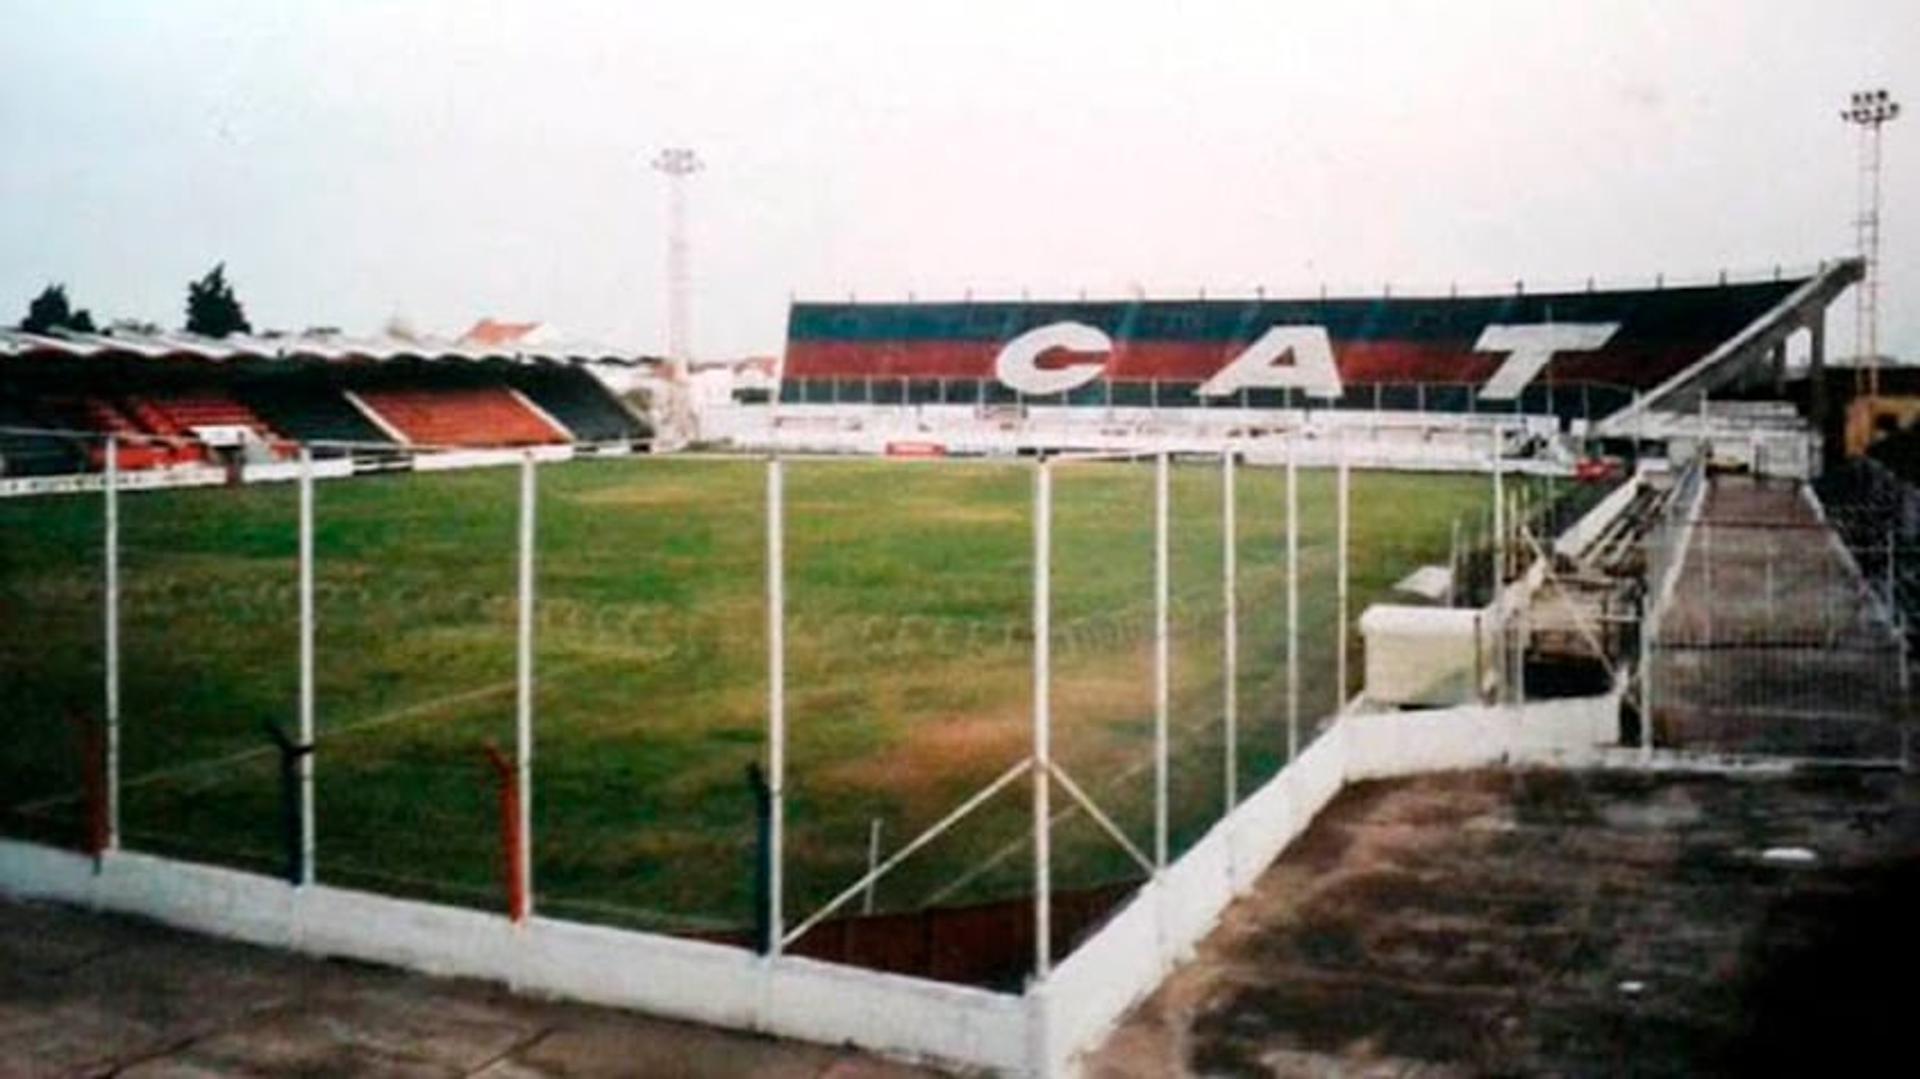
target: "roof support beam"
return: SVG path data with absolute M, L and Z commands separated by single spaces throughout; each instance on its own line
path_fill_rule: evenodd
M 1799 329 L 1810 328 L 1820 337 L 1826 308 L 1847 288 L 1860 280 L 1865 267 L 1861 260 L 1852 257 L 1829 265 L 1766 313 L 1707 354 L 1639 398 L 1635 402 L 1603 419 L 1595 428 L 1600 435 L 1621 435 L 1637 430 L 1640 419 L 1646 412 L 1685 412 L 1695 410 L 1705 396 L 1763 370 L 1772 351 Z

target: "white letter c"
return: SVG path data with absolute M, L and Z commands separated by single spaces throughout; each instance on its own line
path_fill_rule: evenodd
M 1078 322 L 1056 322 L 1032 329 L 1006 342 L 995 358 L 995 375 L 1001 382 L 1025 395 L 1046 396 L 1068 392 L 1097 378 L 1106 365 L 1106 358 L 1043 368 L 1037 362 L 1040 356 L 1055 349 L 1078 353 L 1109 353 L 1112 349 L 1111 338 L 1098 328 Z

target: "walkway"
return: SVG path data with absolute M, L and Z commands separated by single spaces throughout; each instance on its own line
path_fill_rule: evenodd
M 113 1075 L 136 1079 L 236 1076 L 536 1077 L 747 1076 L 817 1079 L 904 1079 L 933 1074 L 850 1051 L 764 1038 L 597 1008 L 516 998 L 498 987 L 313 959 L 203 938 L 120 918 L 0 900 L 0 1078 Z
M 1700 518 L 1693 529 L 1671 607 L 1663 623 L 1653 667 L 1656 735 L 1661 744 L 1693 749 L 1806 756 L 1898 759 L 1902 697 L 1899 642 L 1884 607 L 1804 487 L 1790 481 L 1719 475 L 1711 479 Z

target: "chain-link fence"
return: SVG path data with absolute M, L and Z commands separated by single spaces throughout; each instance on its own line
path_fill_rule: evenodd
M 1920 643 L 1920 486 L 1870 457 L 1852 460 L 1822 476 L 1817 489 L 1826 517 L 1852 551 L 1866 581 L 1898 617 L 1907 637 L 1909 656 Z
M 88 849 L 123 847 L 441 902 L 817 949 L 831 921 L 1058 893 L 1069 918 L 1051 946 L 1070 947 L 1072 917 L 1091 921 L 1120 885 L 1171 862 L 1310 741 L 1362 682 L 1358 613 L 1412 570 L 1448 557 L 1454 519 L 1485 509 L 1487 478 L 1250 465 L 1217 454 L 930 462 L 689 457 L 555 460 L 553 451 L 462 451 L 279 446 L 250 470 L 171 463 L 161 452 L 0 503 L 1 673 L 11 738 L 0 752 L 0 829 Z
M 1647 559 L 1657 633 L 1650 639 L 1642 677 L 1650 679 L 1656 744 L 1727 752 L 1867 760 L 1899 759 L 1903 756 L 1908 675 L 1902 619 L 1884 574 L 1888 550 L 1857 552 L 1845 544 L 1810 487 L 1796 481 L 1743 475 L 1708 475 L 1699 467 L 1685 473 L 1660 524 L 1648 534 Z
M 103 718 L 107 688 L 108 629 L 103 618 L 109 578 L 105 556 L 108 510 L 100 493 L 74 492 L 0 501 L 0 713 L 4 713 L 5 738 L 0 738 L 0 827 L 10 833 L 84 849 L 104 843 L 106 728 Z

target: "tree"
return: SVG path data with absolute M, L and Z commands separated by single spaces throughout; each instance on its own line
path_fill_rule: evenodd
M 27 316 L 18 326 L 23 332 L 44 333 L 61 329 L 79 332 L 93 332 L 95 327 L 89 311 L 82 309 L 76 311 L 72 309 L 63 283 L 48 284 L 30 303 Z
M 189 284 L 186 331 L 204 336 L 218 338 L 234 333 L 251 333 L 251 325 L 224 274 L 224 263 L 220 263 L 202 278 Z

